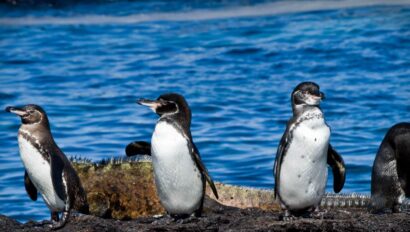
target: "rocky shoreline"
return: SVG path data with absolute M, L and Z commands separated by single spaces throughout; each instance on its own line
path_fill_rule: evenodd
M 132 220 L 128 220 L 104 219 L 99 217 L 88 215 L 74 215 L 67 224 L 67 225 L 59 231 L 81 231 L 85 232 L 124 231 L 289 231 L 394 231 L 410 231 L 410 217 L 407 213 L 387 214 L 376 215 L 367 213 L 366 211 L 357 209 L 331 209 L 324 213 L 323 219 L 301 218 L 295 220 L 291 222 L 286 222 L 280 221 L 280 212 L 276 211 L 268 211 L 255 208 L 240 209 L 232 207 L 220 206 L 216 206 L 208 200 L 206 213 L 200 218 L 196 218 L 184 222 L 152 217 L 142 217 Z M 14 220 L 4 216 L 0 216 L 0 231 L 51 231 L 47 226 L 35 226 L 35 222 L 29 222 L 22 224 Z M 208 209 L 211 205 L 212 210 Z
M 353 205 L 345 207 L 322 208 L 323 214 L 322 218 L 301 217 L 291 222 L 280 221 L 281 213 L 278 206 L 273 199 L 273 191 L 226 185 L 219 183 L 217 187 L 220 197 L 217 202 L 207 189 L 208 196 L 205 201 L 203 217 L 180 221 L 174 221 L 166 217 L 162 218 L 157 216 L 165 213 L 159 202 L 153 182 L 152 167 L 149 157 L 135 160 L 124 159 L 115 159 L 95 163 L 84 160 L 73 160 L 73 165 L 76 169 L 87 193 L 87 198 L 90 205 L 90 215 L 73 215 L 67 224 L 61 231 L 184 231 L 285 231 L 289 230 L 298 231 L 410 231 L 410 217 L 409 213 L 385 214 L 369 214 L 363 204 Z M 47 225 L 40 226 L 35 222 L 20 223 L 13 219 L 0 215 L 0 231 L 50 231 Z

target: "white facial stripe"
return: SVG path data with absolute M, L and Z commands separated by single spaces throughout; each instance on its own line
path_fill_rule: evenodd
M 172 101 L 168 101 L 175 104 L 176 108 L 176 111 L 168 113 L 166 113 L 162 114 L 160 118 L 161 118 L 165 116 L 176 114 L 180 111 L 179 110 L 178 104 L 176 104 L 176 103 Z
M 43 116 L 40 112 L 40 120 L 34 123 L 34 124 L 38 124 L 43 121 Z

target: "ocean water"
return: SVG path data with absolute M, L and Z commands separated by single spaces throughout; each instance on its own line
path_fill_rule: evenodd
M 369 192 L 372 164 L 379 145 L 389 127 L 401 121 L 410 121 L 410 1 L 260 1 L 253 3 L 246 1 L 173 1 L 97 1 L 93 3 L 67 2 L 50 6 L 46 4 L 33 5 L 28 3 L 16 6 L 0 3 L 0 109 L 10 105 L 39 104 L 47 111 L 55 140 L 67 156 L 79 156 L 97 161 L 106 158 L 124 156 L 124 148 L 130 142 L 137 140 L 149 141 L 157 118 L 150 110 L 135 103 L 139 97 L 154 98 L 165 92 L 177 92 L 185 96 L 192 110 L 193 117 L 191 130 L 204 162 L 215 180 L 223 183 L 273 189 L 272 169 L 277 146 L 291 114 L 290 94 L 295 86 L 302 81 L 315 81 L 327 97 L 322 104 L 326 119 L 332 129 L 331 144 L 343 157 L 347 166 L 347 178 L 343 192 Z M 23 182 L 23 167 L 18 154 L 17 133 L 20 122 L 16 116 L 0 111 L 0 213 L 22 221 L 47 219 L 50 213 L 42 200 L 33 203 L 25 193 Z M 327 190 L 332 192 L 332 178 L 330 174 Z

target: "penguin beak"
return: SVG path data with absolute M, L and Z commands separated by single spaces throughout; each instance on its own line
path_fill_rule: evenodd
M 313 95 L 308 96 L 315 101 L 320 101 L 322 99 L 321 96 Z
M 314 98 L 316 100 L 321 100 L 325 99 L 325 94 L 323 92 L 319 92 L 317 93 L 311 94 L 312 98 Z
M 27 112 L 24 110 L 23 109 L 9 106 L 5 108 L 5 111 L 8 112 L 13 113 L 21 117 L 27 116 Z
M 146 99 L 142 99 L 142 98 L 138 100 L 137 99 L 137 103 L 140 105 L 148 106 L 152 111 L 156 112 L 156 109 L 160 106 L 162 105 L 161 102 L 153 100 Z
M 325 94 L 322 92 L 320 92 L 320 96 L 321 100 L 324 100 L 325 98 Z

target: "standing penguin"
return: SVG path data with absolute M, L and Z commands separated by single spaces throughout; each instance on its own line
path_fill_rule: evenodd
M 288 122 L 287 127 L 278 147 L 274 168 L 275 184 L 275 198 L 278 198 L 282 208 L 285 212 L 283 220 L 289 220 L 294 213 L 300 213 L 313 208 L 315 213 L 318 213 L 318 207 L 324 194 L 327 180 L 327 163 L 333 168 L 334 184 L 334 190 L 336 193 L 342 190 L 345 180 L 345 166 L 342 158 L 332 147 L 329 143 L 330 133 L 330 128 L 326 123 L 322 112 L 319 106 L 320 102 L 324 97 L 317 84 L 312 82 L 302 82 L 293 91 L 291 97 L 293 116 Z
M 25 168 L 25 173 L 24 178 L 25 188 L 29 196 L 33 201 L 37 200 L 37 192 L 41 193 L 46 204 L 49 208 L 51 212 L 51 229 L 57 229 L 63 227 L 69 217 L 72 208 L 82 213 L 88 213 L 88 205 L 85 192 L 81 184 L 79 177 L 64 154 L 57 145 L 52 136 L 48 119 L 46 113 L 40 106 L 34 105 L 27 105 L 22 108 L 11 107 L 7 107 L 6 111 L 20 116 L 22 124 L 19 129 L 18 134 L 18 141 L 21 159 Z M 62 212 L 62 217 L 60 221 L 58 212 Z
M 151 141 L 151 153 L 154 171 L 155 182 L 157 190 L 161 203 L 168 213 L 174 218 L 180 218 L 187 217 L 194 213 L 197 217 L 201 216 L 205 192 L 205 180 L 208 182 L 216 198 L 218 198 L 217 190 L 206 168 L 202 162 L 198 150 L 193 142 L 190 129 L 191 121 L 191 111 L 183 96 L 175 93 L 170 93 L 159 96 L 157 100 L 140 99 L 138 103 L 149 107 L 160 116 L 156 124 Z
M 395 125 L 388 130 L 378 150 L 373 166 L 371 184 L 371 211 L 376 213 L 384 211 L 386 209 L 390 209 L 394 212 L 401 212 L 401 206 L 405 197 L 410 197 L 410 172 L 409 168 L 410 160 L 410 123 L 403 122 Z

